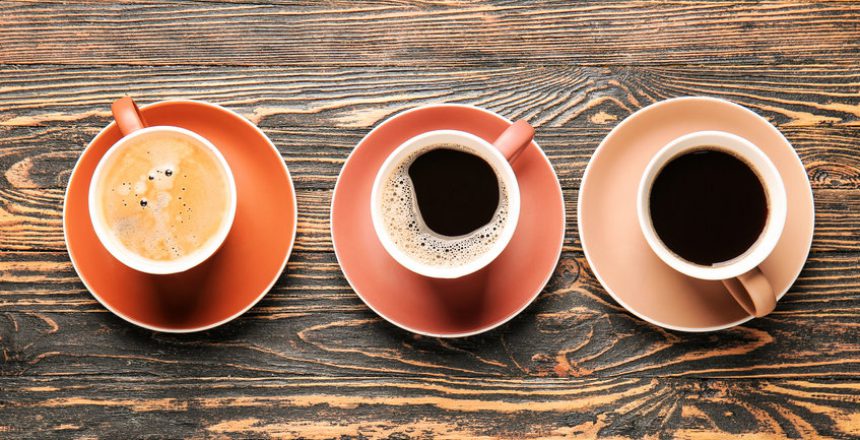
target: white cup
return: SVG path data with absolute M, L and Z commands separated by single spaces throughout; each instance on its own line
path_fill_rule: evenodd
M 640 182 L 637 198 L 637 210 L 640 227 L 649 245 L 660 259 L 677 271 L 691 277 L 706 280 L 720 280 L 735 299 L 747 312 L 755 316 L 763 316 L 771 312 L 777 303 L 772 286 L 758 267 L 772 253 L 782 234 L 787 214 L 787 199 L 783 181 L 776 167 L 760 149 L 744 138 L 722 131 L 699 131 L 682 136 L 670 142 L 655 155 L 647 166 Z M 704 149 L 723 151 L 740 159 L 752 169 L 761 181 L 768 204 L 768 216 L 764 227 L 759 237 L 748 250 L 733 259 L 708 266 L 693 263 L 678 256 L 665 245 L 656 233 L 651 219 L 649 203 L 652 186 L 656 177 L 667 163 L 683 154 Z
M 522 120 L 510 126 L 493 144 L 471 133 L 454 130 L 440 130 L 427 132 L 416 136 L 406 141 L 393 151 L 384 162 L 378 172 L 373 185 L 371 199 L 371 215 L 376 234 L 386 251 L 402 266 L 420 275 L 432 278 L 447 279 L 459 278 L 476 272 L 487 266 L 499 256 L 509 243 L 515 232 L 520 212 L 520 194 L 516 176 L 510 164 L 531 142 L 534 134 L 534 129 Z M 399 248 L 388 232 L 382 212 L 382 191 L 386 180 L 404 160 L 417 151 L 439 144 L 455 144 L 486 161 L 491 166 L 507 190 L 507 209 L 505 214 L 504 225 L 492 247 L 478 257 L 465 264 L 445 267 L 430 265 L 418 260 Z
M 197 266 L 207 260 L 222 246 L 233 224 L 237 207 L 237 191 L 232 171 L 223 156 L 213 144 L 201 136 L 187 129 L 169 126 L 154 126 L 142 128 L 136 128 L 113 145 L 100 160 L 93 174 L 88 195 L 90 218 L 98 239 L 111 255 L 127 266 L 141 272 L 157 275 L 165 275 L 183 272 Z M 225 219 L 210 240 L 202 247 L 189 254 L 173 260 L 158 261 L 146 258 L 133 252 L 125 247 L 105 223 L 101 210 L 101 205 L 97 186 L 106 170 L 112 156 L 125 147 L 132 140 L 149 136 L 159 136 L 167 132 L 172 136 L 180 136 L 210 151 L 227 177 L 229 197 L 228 209 L 225 213 Z

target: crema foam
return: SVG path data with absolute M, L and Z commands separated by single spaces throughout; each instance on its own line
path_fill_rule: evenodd
M 188 256 L 205 247 L 215 236 L 225 221 L 232 202 L 228 178 L 216 155 L 196 139 L 170 132 L 153 132 L 131 139 L 108 158 L 96 187 L 99 213 L 111 236 L 128 251 L 146 259 L 156 261 L 172 261 Z

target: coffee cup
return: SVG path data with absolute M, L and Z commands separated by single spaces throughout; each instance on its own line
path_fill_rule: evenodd
M 148 126 L 132 98 L 124 97 L 112 104 L 113 116 L 123 137 L 108 149 L 97 165 L 90 184 L 88 197 L 90 218 L 96 235 L 103 246 L 114 258 L 132 269 L 149 274 L 164 275 L 184 272 L 208 260 L 224 243 L 232 226 L 237 206 L 237 190 L 230 166 L 216 147 L 207 139 L 192 131 L 175 126 Z
M 769 314 L 776 306 L 776 297 L 772 285 L 759 266 L 773 251 L 783 231 L 787 213 L 786 191 L 778 170 L 766 155 L 750 141 L 730 133 L 718 131 L 701 131 L 684 135 L 668 143 L 651 159 L 640 180 L 637 197 L 637 211 L 640 227 L 648 244 L 659 258 L 673 269 L 692 278 L 721 281 L 738 304 L 751 315 L 759 317 Z
M 535 130 L 523 120 L 513 124 L 491 143 L 473 134 L 455 130 L 438 130 L 422 133 L 406 141 L 395 149 L 382 164 L 373 183 L 371 199 L 371 214 L 376 235 L 389 255 L 403 267 L 421 276 L 438 279 L 456 279 L 480 271 L 500 255 L 513 237 L 520 213 L 520 194 L 516 175 L 510 165 L 530 143 Z

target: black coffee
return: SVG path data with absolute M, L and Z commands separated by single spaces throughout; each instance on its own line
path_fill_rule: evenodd
M 765 226 L 768 214 L 767 198 L 761 180 L 746 163 L 731 154 L 715 150 L 704 149 L 680 156 L 672 160 L 660 171 L 653 184 L 650 196 L 650 213 L 656 233 L 666 246 L 680 257 L 696 264 L 709 265 L 730 260 L 744 253 L 756 242 Z
M 470 233 L 489 223 L 493 218 L 499 204 L 500 193 L 498 179 L 494 170 L 484 159 L 468 152 L 446 148 L 438 148 L 429 151 L 416 158 L 409 167 L 408 172 L 414 190 L 418 208 L 426 226 L 437 234 L 454 237 Z

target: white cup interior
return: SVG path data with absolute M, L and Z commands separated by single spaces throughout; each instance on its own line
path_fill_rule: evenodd
M 787 201 L 783 181 L 777 169 L 765 154 L 757 147 L 746 139 L 729 133 L 718 131 L 701 131 L 682 136 L 672 141 L 660 150 L 652 159 L 646 168 L 640 181 L 637 196 L 637 211 L 640 227 L 648 243 L 658 257 L 675 270 L 695 278 L 710 280 L 719 280 L 732 278 L 747 272 L 760 264 L 774 249 L 782 233 L 787 213 Z M 682 258 L 670 250 L 657 235 L 650 216 L 650 196 L 653 183 L 666 164 L 675 158 L 690 152 L 704 149 L 719 150 L 731 154 L 745 162 L 758 176 L 765 191 L 768 205 L 768 217 L 758 240 L 744 253 L 730 260 L 707 266 L 693 263 Z
M 189 130 L 177 127 L 165 126 L 154 126 L 137 130 L 124 137 L 111 147 L 100 160 L 95 170 L 90 184 L 88 197 L 90 218 L 97 236 L 104 247 L 118 260 L 130 268 L 146 273 L 161 275 L 184 272 L 198 265 L 207 259 L 219 249 L 225 240 L 232 226 L 235 217 L 237 204 L 237 192 L 234 177 L 228 163 L 213 144 L 201 136 Z M 228 209 L 218 230 L 204 246 L 189 254 L 173 260 L 163 261 L 149 259 L 129 250 L 115 235 L 105 223 L 102 213 L 102 207 L 99 195 L 98 186 L 113 155 L 127 146 L 131 140 L 149 136 L 158 136 L 165 133 L 182 136 L 207 149 L 216 157 L 216 161 L 224 171 L 228 182 Z
M 421 134 L 406 141 L 391 153 L 380 168 L 373 184 L 371 199 L 371 212 L 373 224 L 378 238 L 388 253 L 404 267 L 416 273 L 427 277 L 451 279 L 461 277 L 475 272 L 486 266 L 498 257 L 510 241 L 516 228 L 520 210 L 520 195 L 516 177 L 509 163 L 498 149 L 490 143 L 472 134 L 454 130 L 438 130 Z M 505 185 L 507 190 L 508 202 L 507 217 L 496 241 L 490 250 L 466 264 L 445 267 L 426 264 L 413 257 L 398 247 L 388 232 L 382 212 L 382 189 L 389 176 L 406 160 L 414 153 L 428 147 L 440 144 L 457 144 L 488 162 Z

